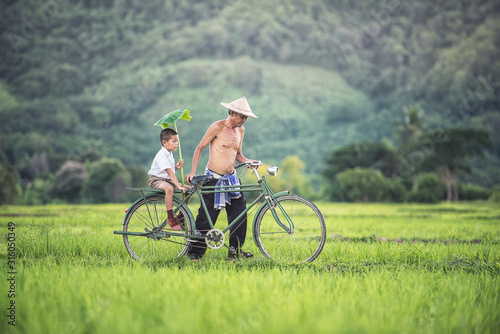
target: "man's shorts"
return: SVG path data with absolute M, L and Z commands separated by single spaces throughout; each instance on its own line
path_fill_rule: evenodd
M 150 188 L 155 189 L 160 189 L 159 186 L 164 182 L 166 182 L 172 185 L 173 189 L 175 189 L 177 188 L 173 182 L 170 179 L 158 177 L 153 175 L 150 175 L 149 186 Z

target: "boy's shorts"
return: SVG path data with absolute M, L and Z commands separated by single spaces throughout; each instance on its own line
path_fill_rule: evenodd
M 166 182 L 173 186 L 174 191 L 177 188 L 173 182 L 170 179 L 158 177 L 153 175 L 150 175 L 149 186 L 152 189 L 161 189 L 158 187 L 162 184 L 160 183 Z

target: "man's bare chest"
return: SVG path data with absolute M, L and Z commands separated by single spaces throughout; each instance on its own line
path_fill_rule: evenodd
M 213 141 L 212 144 L 216 146 L 217 148 L 222 149 L 226 149 L 237 150 L 241 141 L 241 137 L 239 129 L 235 129 L 225 128 L 219 133 Z

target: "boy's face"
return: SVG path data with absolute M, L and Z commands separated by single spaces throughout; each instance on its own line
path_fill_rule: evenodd
M 167 141 L 163 140 L 163 147 L 169 151 L 174 151 L 177 149 L 178 145 L 178 135 L 174 135 Z

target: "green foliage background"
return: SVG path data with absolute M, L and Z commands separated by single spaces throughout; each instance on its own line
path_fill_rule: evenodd
M 425 120 L 430 128 L 470 126 L 489 131 L 493 144 L 483 159 L 474 161 L 472 174 L 462 179 L 486 186 L 499 183 L 500 121 L 498 87 L 500 83 L 500 5 L 497 1 L 451 0 L 434 3 L 426 1 L 302 1 L 283 0 L 270 2 L 261 0 L 237 1 L 152 0 L 145 2 L 130 0 L 58 0 L 36 1 L 2 1 L 0 5 L 0 147 L 5 156 L 1 161 L 4 171 L 13 166 L 18 173 L 23 191 L 36 180 L 57 173 L 66 161 L 73 160 L 84 163 L 89 152 L 98 152 L 107 158 L 118 159 L 125 167 L 123 180 L 132 180 L 130 168 L 147 168 L 159 147 L 158 138 L 159 128 L 152 126 L 164 113 L 188 107 L 193 117 L 191 123 L 178 123 L 186 164 L 189 169 L 192 152 L 210 124 L 227 115 L 220 102 L 228 102 L 245 95 L 259 119 L 246 122 L 245 155 L 272 164 L 279 164 L 288 156 L 296 156 L 305 163 L 305 171 L 312 179 L 325 169 L 325 161 L 330 152 L 346 144 L 363 141 L 392 142 L 396 123 L 404 120 L 403 107 L 418 104 L 425 112 Z

